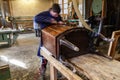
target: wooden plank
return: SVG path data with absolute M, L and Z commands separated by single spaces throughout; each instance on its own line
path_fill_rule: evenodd
M 120 62 L 119 62 L 115 60 L 111 60 L 105 57 L 99 55 L 93 54 L 87 54 L 80 56 L 70 59 L 69 60 L 71 64 L 75 66 L 78 70 L 84 72 L 85 75 L 91 80 L 120 80 Z
M 67 68 L 61 63 L 55 59 L 55 58 L 50 55 L 49 55 L 41 49 L 41 55 L 43 55 L 50 63 L 52 65 L 59 71 L 69 80 L 82 80 L 82 79 L 71 71 Z
M 115 51 L 118 41 L 119 36 L 120 38 L 120 30 L 116 31 L 115 30 L 112 34 L 112 37 L 111 38 L 115 40 L 112 42 L 111 41 L 109 47 L 108 52 L 108 56 L 111 56 L 113 59 L 115 55 Z
M 101 13 L 102 20 L 105 16 L 105 0 L 102 0 L 102 15 Z
M 7 44 L 9 43 L 7 42 L 0 42 L 0 45 Z
M 57 71 L 53 65 L 51 63 L 50 65 L 50 80 L 57 80 Z

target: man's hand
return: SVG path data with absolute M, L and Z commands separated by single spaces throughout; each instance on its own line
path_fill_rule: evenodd
M 61 21 L 57 22 L 55 19 L 51 19 L 51 23 L 53 24 L 57 24 L 61 25 L 65 24 Z
M 65 24 L 61 21 L 59 21 L 58 24 L 62 25 Z
M 51 19 L 51 23 L 53 24 L 57 24 L 57 21 L 55 19 Z

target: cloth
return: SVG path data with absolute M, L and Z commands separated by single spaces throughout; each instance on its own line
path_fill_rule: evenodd
M 40 25 L 38 23 L 37 24 L 33 18 L 33 26 L 34 30 L 40 29 Z

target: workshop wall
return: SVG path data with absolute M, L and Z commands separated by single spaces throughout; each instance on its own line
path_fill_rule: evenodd
M 79 0 L 79 4 L 82 4 L 82 1 L 84 0 Z
M 34 15 L 39 13 L 40 12 L 44 10 L 46 10 L 50 8 L 52 4 L 52 0 L 11 0 L 10 3 L 10 5 L 11 15 L 15 17 L 22 16 L 34 16 Z

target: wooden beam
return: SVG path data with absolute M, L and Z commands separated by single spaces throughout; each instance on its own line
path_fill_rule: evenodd
M 52 66 L 53 66 L 59 71 L 69 80 L 83 80 L 81 78 L 70 70 L 61 63 L 58 61 L 52 56 L 48 54 L 44 51 L 41 49 L 41 55 L 42 55 L 49 61 Z M 53 80 L 56 80 L 54 77 Z M 54 73 L 53 75 L 55 75 Z
M 1 5 L 0 6 L 1 8 L 2 18 L 5 19 L 4 7 L 3 0 L 1 0 Z
M 108 52 L 108 56 L 111 56 L 113 59 L 115 55 L 115 51 L 118 41 L 119 36 L 120 38 L 120 30 L 116 31 L 115 30 L 112 34 L 112 37 L 111 38 L 115 40 L 112 42 L 111 41 L 109 47 Z
M 9 15 L 10 17 L 11 15 L 10 4 L 10 0 L 7 0 L 8 5 Z
M 105 14 L 105 0 L 102 0 L 102 15 L 101 13 L 102 20 L 104 18 Z
M 53 65 L 51 63 L 50 65 L 50 80 L 57 80 L 57 71 Z

